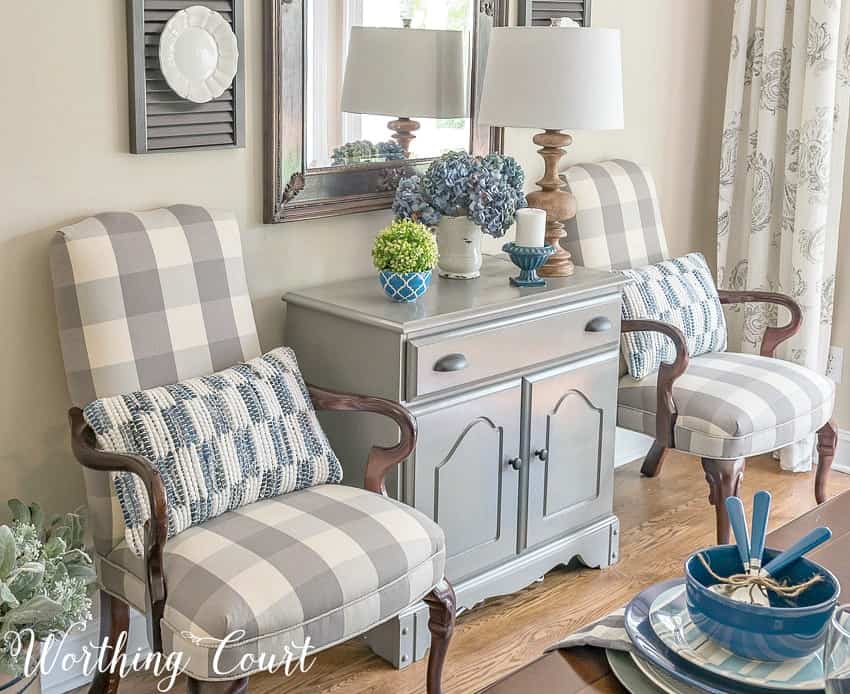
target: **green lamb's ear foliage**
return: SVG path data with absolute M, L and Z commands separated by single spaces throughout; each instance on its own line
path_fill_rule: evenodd
M 61 615 L 64 610 L 63 605 L 58 602 L 44 596 L 35 596 L 11 610 L 4 616 L 2 628 L 4 634 L 16 625 L 25 625 L 40 621 L 50 621 Z
M 12 531 L 8 526 L 4 525 L 0 527 L 0 580 L 6 579 L 15 567 L 17 554 L 16 545 Z
M 36 590 L 43 582 L 45 573 L 45 566 L 38 562 L 28 562 L 23 564 L 16 570 L 15 575 L 8 583 L 11 592 L 15 595 L 18 600 L 24 600 Z
M 67 513 L 47 519 L 38 503 L 28 505 L 14 498 L 8 504 L 14 520 L 8 525 L 0 525 L 0 636 L 16 632 L 23 636 L 32 635 L 39 641 L 66 631 L 75 623 L 91 619 L 91 600 L 86 587 L 96 579 L 91 558 L 85 550 L 85 516 L 78 513 Z M 0 681 L 5 675 L 20 676 L 24 665 L 23 659 L 9 650 L 4 640 L 0 637 Z
M 71 543 L 69 544 L 69 548 L 81 548 L 84 544 L 84 527 L 80 516 L 76 514 L 67 514 L 70 519 L 70 524 L 72 532 L 71 537 Z
M 88 563 L 68 563 L 65 565 L 70 578 L 77 578 L 83 580 L 86 586 L 94 583 L 97 577 L 96 572 L 87 556 Z
M 42 546 L 46 557 L 52 559 L 58 558 L 65 554 L 67 546 L 64 540 L 58 536 L 53 536 Z
M 6 583 L 0 581 L 0 608 L 1 608 L 7 605 L 11 608 L 15 608 L 20 604 L 17 598 Z
M 8 500 L 8 506 L 12 514 L 13 520 L 17 523 L 22 523 L 29 524 L 31 521 L 31 517 L 30 508 L 18 499 L 17 498 Z
M 70 526 L 66 525 L 63 518 L 61 522 L 52 528 L 47 539 L 48 542 L 54 539 L 60 539 L 65 545 L 67 547 L 72 545 L 72 540 L 73 532 Z
M 39 504 L 38 503 L 34 503 L 29 506 L 30 516 L 30 523 L 35 527 L 41 541 L 45 540 L 44 518 L 44 514 Z

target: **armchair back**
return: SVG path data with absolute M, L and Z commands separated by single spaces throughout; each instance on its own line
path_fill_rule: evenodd
M 81 407 L 98 398 L 159 386 L 210 373 L 258 356 L 260 349 L 246 281 L 239 228 L 233 215 L 195 206 L 179 205 L 143 212 L 110 212 L 90 217 L 60 230 L 52 241 L 50 259 L 61 346 L 72 404 Z M 109 472 L 84 470 L 91 525 L 98 554 L 107 555 L 125 538 L 124 522 Z
M 577 209 L 576 216 L 565 222 L 566 237 L 565 246 L 576 265 L 603 270 L 618 270 L 644 266 L 669 258 L 654 181 L 648 170 L 632 161 L 618 159 L 593 163 L 587 163 L 571 166 L 564 174 L 568 190 L 576 197 Z

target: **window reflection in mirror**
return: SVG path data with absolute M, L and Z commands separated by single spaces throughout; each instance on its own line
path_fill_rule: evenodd
M 470 121 L 468 113 L 470 46 L 474 17 L 474 0 L 312 0 L 306 4 L 305 158 L 309 169 L 374 164 L 391 160 L 432 158 L 450 150 L 470 148 Z M 415 33 L 401 34 L 407 24 Z M 375 28 L 398 30 L 374 32 Z

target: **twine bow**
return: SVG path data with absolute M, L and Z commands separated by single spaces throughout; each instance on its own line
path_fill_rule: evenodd
M 779 581 L 767 574 L 748 574 L 744 573 L 736 574 L 726 577 L 719 576 L 711 567 L 705 556 L 701 553 L 697 555 L 709 575 L 719 583 L 731 586 L 735 588 L 746 587 L 751 591 L 756 588 L 763 590 L 768 590 L 786 599 L 795 598 L 816 584 L 822 581 L 823 577 L 819 574 L 815 574 L 806 581 L 798 584 L 790 585 L 787 580 Z

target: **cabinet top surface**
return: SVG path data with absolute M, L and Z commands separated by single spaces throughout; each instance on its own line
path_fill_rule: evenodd
M 623 275 L 577 267 L 573 276 L 562 278 L 547 278 L 547 287 L 520 288 L 510 285 L 509 278 L 518 274 L 518 269 L 504 256 L 485 255 L 480 278 L 472 280 L 456 280 L 439 277 L 435 271 L 431 286 L 424 296 L 414 303 L 398 303 L 390 301 L 383 292 L 376 276 L 327 284 L 289 293 L 283 299 L 288 303 L 336 314 L 353 320 L 377 325 L 400 332 L 407 332 L 466 318 L 477 318 L 514 309 L 526 310 L 565 303 L 615 291 L 623 284 Z

